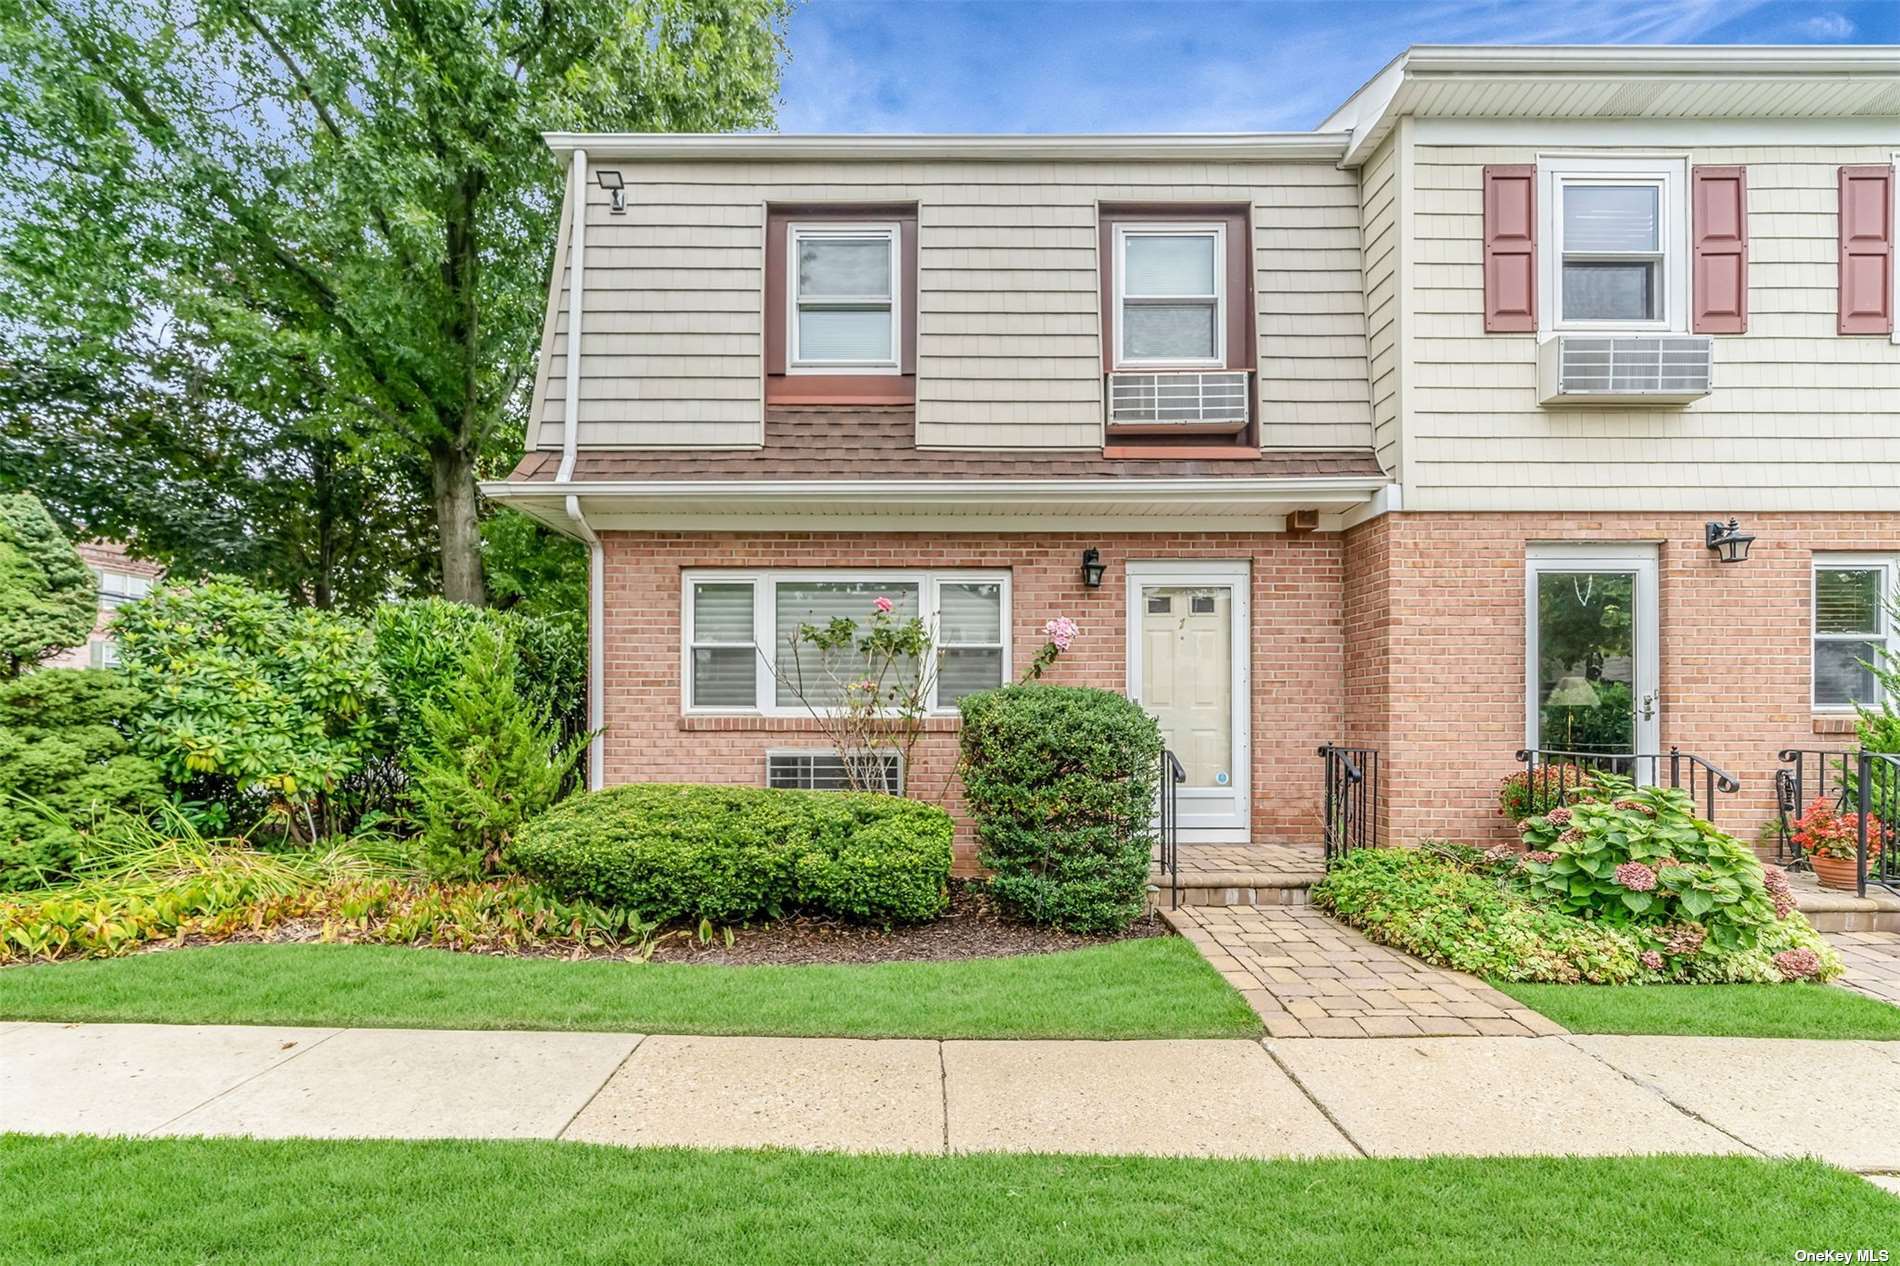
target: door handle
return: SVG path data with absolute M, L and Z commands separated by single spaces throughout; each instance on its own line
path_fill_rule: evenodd
M 1641 715 L 1643 720 L 1647 721 L 1655 719 L 1654 694 L 1647 694 L 1643 697 Z

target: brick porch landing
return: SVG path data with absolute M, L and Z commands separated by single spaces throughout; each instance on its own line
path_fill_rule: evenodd
M 1474 977 L 1427 965 L 1400 952 L 1375 945 L 1358 933 L 1305 906 L 1187 906 L 1162 913 L 1256 1009 L 1272 1037 L 1538 1036 L 1566 1031 Z
M 1824 932 L 1825 937 L 1840 954 L 1846 966 L 1846 974 L 1836 983 L 1883 1001 L 1900 1005 L 1900 933 L 1889 931 Z
M 1320 846 L 1274 843 L 1215 844 L 1183 842 L 1179 847 L 1179 877 L 1182 906 L 1305 905 L 1307 889 L 1324 877 L 1324 854 Z M 1162 888 L 1159 905 L 1171 905 L 1169 876 L 1160 870 L 1157 851 L 1154 882 Z

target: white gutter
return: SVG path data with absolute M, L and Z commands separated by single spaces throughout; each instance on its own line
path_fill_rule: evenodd
M 744 501 L 765 499 L 814 500 L 842 503 L 881 498 L 897 498 L 912 502 L 1009 503 L 1019 506 L 1024 498 L 1047 498 L 1065 502 L 1100 500 L 1204 499 L 1224 493 L 1284 497 L 1312 494 L 1371 495 L 1391 482 L 1386 476 L 1363 476 L 1107 478 L 1076 479 L 884 480 L 725 481 L 494 481 L 481 484 L 483 494 L 502 499 L 564 497 L 682 499 Z
M 1080 134 L 693 134 L 637 133 L 627 134 L 543 133 L 543 140 L 558 155 L 589 153 L 597 160 L 820 160 L 857 161 L 952 159 L 975 160 L 1103 161 L 1146 159 L 1181 159 L 1185 161 L 1338 161 L 1351 138 L 1343 132 Z
M 576 150 L 569 171 L 569 196 L 572 209 L 569 266 L 569 316 L 566 348 L 563 447 L 558 479 L 563 483 L 570 482 L 578 454 L 582 314 L 584 309 L 586 211 L 588 198 L 586 150 Z M 604 750 L 602 730 L 604 723 L 604 545 L 586 521 L 579 497 L 571 494 L 565 498 L 566 513 L 589 552 L 587 711 L 590 737 L 587 758 L 587 787 L 598 790 L 604 783 Z

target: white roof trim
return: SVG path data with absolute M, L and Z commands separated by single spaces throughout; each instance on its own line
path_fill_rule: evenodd
M 825 500 L 894 498 L 913 502 L 1019 503 L 1026 498 L 1053 498 L 1067 501 L 1204 499 L 1212 496 L 1238 498 L 1319 495 L 1369 498 L 1390 482 L 1385 476 L 1247 477 L 1141 477 L 1088 479 L 851 480 L 483 481 L 478 486 L 483 494 L 495 499 L 552 498 L 571 496 L 734 500 L 815 498 Z
M 563 159 L 582 148 L 596 161 L 732 160 L 736 161 L 832 160 L 855 161 L 947 159 L 991 160 L 1094 161 L 1182 158 L 1191 161 L 1339 161 L 1351 137 L 1345 131 L 1280 133 L 1104 134 L 949 134 L 927 135 L 833 134 L 629 134 L 543 133 L 548 147 Z

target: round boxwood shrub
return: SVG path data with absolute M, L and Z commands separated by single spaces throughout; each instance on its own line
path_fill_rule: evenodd
M 1105 690 L 1036 684 L 1010 686 L 965 697 L 961 702 L 962 778 L 984 864 L 994 872 L 991 886 L 999 901 L 1022 917 L 1076 931 L 1101 932 L 1123 929 L 1142 912 L 1151 863 L 1152 825 L 1162 739 L 1155 721 L 1137 703 Z
M 892 796 L 699 785 L 628 784 L 574 796 L 523 828 L 505 855 L 507 864 L 562 896 L 633 909 L 657 919 L 697 918 L 730 923 L 807 911 L 884 922 L 919 922 L 935 917 L 946 908 L 953 829 L 949 815 L 936 807 Z

